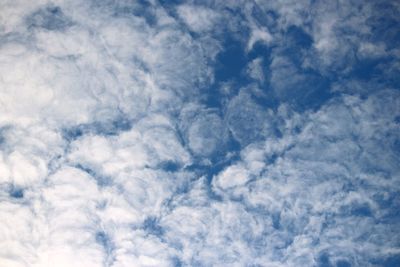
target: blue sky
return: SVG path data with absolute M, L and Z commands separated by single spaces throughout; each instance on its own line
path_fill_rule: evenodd
M 2 0 L 0 6 L 0 266 L 17 267 L 230 266 L 264 267 L 285 266 L 346 267 L 351 266 L 400 267 L 400 141 L 400 5 L 395 1 L 282 1 L 234 0 L 230 1 L 82 0 Z

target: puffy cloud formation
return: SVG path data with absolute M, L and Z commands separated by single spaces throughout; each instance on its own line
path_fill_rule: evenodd
M 394 1 L 269 1 L 164 1 L 2 0 L 0 7 L 0 267 L 20 267 L 231 266 L 400 266 L 400 95 L 399 4 Z

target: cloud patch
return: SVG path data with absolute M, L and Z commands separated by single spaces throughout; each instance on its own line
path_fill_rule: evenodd
M 21 1 L 1 2 L 0 28 L 0 266 L 106 266 L 110 267 L 139 266 L 398 266 L 399 248 L 400 103 L 398 71 L 399 60 L 397 4 L 353 1 L 338 5 L 319 1 L 297 1 L 290 4 L 273 1 L 231 1 L 221 2 L 171 1 Z

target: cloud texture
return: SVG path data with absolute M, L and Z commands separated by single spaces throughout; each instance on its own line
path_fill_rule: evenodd
M 400 266 L 400 61 L 399 4 L 394 1 L 240 1 L 164 1 L 2 0 L 0 8 L 0 266 L 12 267 L 235 266 L 365 266 Z

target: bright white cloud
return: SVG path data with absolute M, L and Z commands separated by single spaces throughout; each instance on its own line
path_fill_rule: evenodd
M 377 14 L 374 3 L 361 5 L 355 0 L 341 6 L 313 1 L 296 1 L 290 4 L 273 1 L 230 1 L 197 5 L 188 0 L 181 5 L 151 1 L 141 3 L 128 1 L 23 1 L 3 1 L 0 5 L 0 261 L 0 266 L 113 266 L 312 266 L 324 263 L 340 266 L 371 266 L 398 257 L 398 223 L 400 96 L 396 87 L 399 51 L 387 40 L 393 37 L 377 37 L 374 31 L 387 22 L 376 19 L 385 15 L 390 23 L 396 21 L 391 12 Z M 373 62 L 384 58 L 371 73 L 364 74 L 364 60 Z M 235 54 L 225 63 L 222 58 L 233 46 Z

